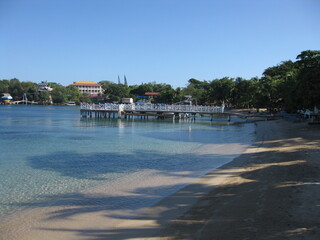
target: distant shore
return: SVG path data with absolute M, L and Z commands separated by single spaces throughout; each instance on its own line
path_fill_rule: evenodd
M 0 229 L 0 239 L 38 240 L 43 239 L 113 239 L 233 239 L 319 239 L 320 233 L 319 207 L 320 199 L 320 187 L 319 183 L 320 169 L 319 157 L 320 151 L 320 128 L 316 126 L 309 126 L 305 123 L 294 123 L 281 120 L 257 122 L 255 142 L 242 155 L 231 162 L 211 172 L 150 208 L 124 212 L 119 209 L 112 211 L 102 208 L 95 211 L 89 207 L 82 210 L 80 214 L 69 214 L 75 207 L 71 205 L 77 199 L 64 199 L 71 203 L 63 209 L 52 207 L 44 209 L 39 208 L 36 218 L 26 214 L 20 219 L 9 222 Z M 28 229 L 24 235 L 17 238 L 16 232 L 23 228 Z M 175 175 L 167 178 L 167 185 L 176 180 Z M 95 194 L 93 199 L 99 199 L 99 195 Z M 157 178 L 151 180 L 158 182 Z

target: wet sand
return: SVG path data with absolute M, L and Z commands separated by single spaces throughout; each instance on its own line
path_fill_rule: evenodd
M 210 172 L 174 194 L 162 200 L 152 208 L 129 209 L 107 209 L 104 204 L 98 202 L 106 199 L 96 191 L 86 195 L 71 196 L 62 200 L 69 203 L 37 209 L 37 214 L 29 214 L 25 213 L 17 220 L 9 221 L 0 228 L 0 239 L 12 240 L 69 239 L 224 239 L 320 239 L 320 134 L 320 128 L 316 126 L 308 126 L 304 123 L 294 123 L 279 120 L 261 122 L 257 123 L 256 136 L 256 141 L 240 156 L 230 163 Z M 164 183 L 160 173 L 158 178 L 152 179 L 154 185 L 171 184 L 182 177 L 170 175 Z M 130 187 L 128 182 L 128 189 L 122 189 L 125 193 Z M 136 194 L 132 192 L 133 200 Z M 142 201 L 140 196 L 136 201 Z M 79 199 L 81 204 L 77 204 Z

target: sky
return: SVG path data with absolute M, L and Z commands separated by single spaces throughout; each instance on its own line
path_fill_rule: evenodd
M 118 75 L 123 83 L 124 74 L 129 85 L 153 82 L 170 84 L 174 87 L 186 87 L 190 78 L 209 81 L 222 77 L 243 78 L 261 77 L 264 70 L 287 60 L 295 61 L 298 54 L 305 50 L 320 50 L 320 0 L 0 0 L 0 79 L 8 79 L 17 78 L 21 81 L 42 82 L 40 81 L 56 82 L 66 86 L 76 81 L 98 81 L 106 80 L 118 83 Z

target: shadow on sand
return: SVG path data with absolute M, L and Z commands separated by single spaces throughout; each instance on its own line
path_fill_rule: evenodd
M 256 142 L 252 147 L 252 151 L 242 155 L 235 161 L 207 174 L 203 179 L 210 179 L 224 176 L 228 179 L 218 186 L 207 181 L 203 181 L 187 186 L 175 194 L 159 202 L 152 211 L 148 211 L 138 217 L 119 215 L 110 215 L 104 217 L 140 222 L 140 225 L 121 225 L 114 229 L 70 228 L 53 228 L 41 229 L 52 232 L 71 232 L 84 239 L 131 239 L 153 237 L 166 237 L 174 239 L 292 239 L 319 239 L 320 235 L 319 225 L 320 201 L 319 163 L 313 161 L 312 155 L 319 155 L 319 140 L 307 134 L 301 134 L 301 130 L 296 138 L 294 133 L 290 133 L 292 137 L 278 140 L 270 138 Z M 82 194 L 62 195 L 54 204 L 63 209 L 49 214 L 47 221 L 61 219 L 65 220 L 76 215 L 87 213 L 101 212 L 112 209 L 119 209 L 117 202 L 122 201 L 124 197 L 118 198 L 104 195 L 94 196 L 87 196 Z M 83 172 L 76 176 L 72 175 L 71 169 L 66 170 L 58 163 L 52 162 L 46 167 L 39 163 L 39 159 L 31 159 L 30 165 L 37 168 L 44 168 L 51 171 L 62 171 L 61 175 L 71 175 L 75 177 L 85 177 L 92 178 L 92 174 Z M 131 201 L 139 202 L 150 197 L 156 197 L 156 190 L 148 188 L 133 190 L 138 195 L 126 197 Z M 109 166 L 97 161 L 95 164 L 102 164 L 101 171 L 105 171 Z M 310 199 L 303 203 L 304 194 L 309 194 Z M 89 157 L 98 161 L 102 157 L 98 155 Z M 100 169 L 96 171 L 94 175 L 99 174 Z M 81 160 L 81 156 L 70 156 L 75 157 Z M 123 164 L 128 166 L 129 160 Z M 191 160 L 196 156 L 190 156 Z M 180 218 L 174 219 L 180 214 Z M 169 169 L 160 168 L 164 171 Z M 141 207 L 137 204 L 137 208 Z

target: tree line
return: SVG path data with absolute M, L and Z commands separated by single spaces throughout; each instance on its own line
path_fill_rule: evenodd
M 228 107 L 241 108 L 268 108 L 271 112 L 282 109 L 292 113 L 298 109 L 311 109 L 315 106 L 320 107 L 320 51 L 314 51 L 308 50 L 302 52 L 296 57 L 296 61 L 284 61 L 277 65 L 267 68 L 263 73 L 261 78 L 255 77 L 250 79 L 226 77 L 209 81 L 205 80 L 189 79 L 186 87 L 174 89 L 170 85 L 166 84 L 147 83 L 137 86 L 128 86 L 125 84 L 117 84 L 106 81 L 100 82 L 104 87 L 105 93 L 109 97 L 111 101 L 118 101 L 123 97 L 133 97 L 142 95 L 146 92 L 161 92 L 155 102 L 166 103 L 176 103 L 184 100 L 184 96 L 191 95 L 193 104 L 202 105 L 218 105 L 225 103 Z
M 22 99 L 24 94 L 26 94 L 28 101 L 32 101 L 37 102 L 41 104 L 45 104 L 50 102 L 50 96 L 53 103 L 56 104 L 63 104 L 69 101 L 83 102 L 90 101 L 90 96 L 80 93 L 76 87 L 65 87 L 60 84 L 56 83 L 49 83 L 48 85 L 53 89 L 51 92 L 47 91 L 40 91 L 37 83 L 32 82 L 28 81 L 21 82 L 18 78 L 14 78 L 9 80 L 3 79 L 5 80 L 0 80 L 0 94 L 9 93 L 13 97 L 13 101 L 18 101 Z
M 313 108 L 315 106 L 320 106 L 320 51 L 307 50 L 302 52 L 297 56 L 296 61 L 284 61 L 277 65 L 267 68 L 263 73 L 261 78 L 255 77 L 250 79 L 225 77 L 211 80 L 200 80 L 193 78 L 189 79 L 186 87 L 173 89 L 170 84 L 158 84 L 154 82 L 128 86 L 127 81 L 123 84 L 118 79 L 118 83 L 107 81 L 100 81 L 105 93 L 95 101 L 110 102 L 120 102 L 122 98 L 132 97 L 136 102 L 139 96 L 144 96 L 145 92 L 160 92 L 156 98 L 152 99 L 154 103 L 161 103 L 170 104 L 184 101 L 187 95 L 191 95 L 193 104 L 202 105 L 219 105 L 223 103 L 229 107 L 240 108 L 267 108 L 271 111 L 283 109 L 289 112 L 293 112 L 299 109 Z M 22 98 L 23 93 L 27 93 L 28 99 L 41 102 L 45 102 L 48 97 L 48 92 L 38 92 L 37 84 L 30 82 L 21 82 L 17 79 L 0 80 L 0 93 L 8 92 L 16 101 Z M 51 94 L 53 102 L 58 104 L 62 104 L 68 101 L 85 102 L 94 101 L 90 96 L 80 93 L 76 87 L 65 87 L 60 84 L 54 83 L 49 83 L 53 90 Z

